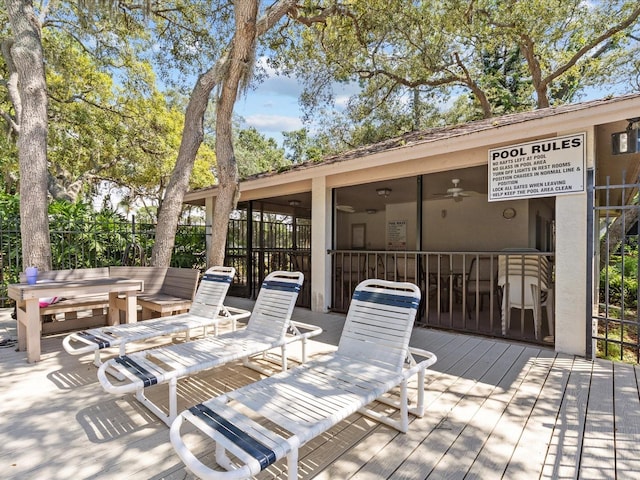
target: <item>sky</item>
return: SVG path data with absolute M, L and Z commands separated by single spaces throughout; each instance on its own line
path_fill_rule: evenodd
M 298 100 L 303 88 L 296 79 L 278 75 L 262 59 L 261 63 L 267 74 L 266 79 L 239 97 L 235 105 L 234 113 L 245 120 L 244 127 L 253 127 L 267 137 L 275 138 L 279 146 L 283 146 L 282 131 L 293 131 L 305 127 L 302 121 L 302 111 Z M 580 98 L 574 101 L 579 102 L 602 98 L 609 94 L 620 94 L 615 86 L 607 86 L 605 87 L 584 89 Z M 345 107 L 350 95 L 356 93 L 357 87 L 353 85 L 345 86 L 337 83 L 334 87 L 336 109 L 340 110 Z M 308 126 L 312 132 L 314 126 Z
M 301 118 L 302 114 L 298 101 L 302 88 L 295 79 L 274 75 L 273 71 L 268 78 L 256 87 L 249 90 L 243 96 L 238 98 L 235 107 L 235 113 L 243 118 L 248 126 L 254 127 L 260 132 L 281 142 L 281 132 L 301 129 L 303 125 Z
M 305 126 L 302 121 L 302 111 L 298 100 L 303 88 L 296 79 L 278 75 L 262 59 L 261 63 L 267 74 L 266 79 L 239 97 L 235 105 L 234 113 L 240 116 L 245 120 L 246 126 L 255 128 L 265 136 L 273 138 L 282 146 L 283 137 L 281 132 L 299 130 Z M 355 86 L 345 86 L 337 84 L 333 87 L 336 94 L 335 102 L 336 108 L 340 109 L 346 105 L 350 94 L 355 93 Z

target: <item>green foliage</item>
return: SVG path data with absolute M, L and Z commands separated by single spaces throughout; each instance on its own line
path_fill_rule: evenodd
M 130 222 L 121 214 L 109 208 L 104 208 L 97 212 L 89 205 L 82 202 L 53 201 L 49 207 L 50 232 L 53 269 L 86 268 L 125 264 L 144 265 L 149 258 L 155 237 L 155 224 Z M 6 284 L 17 282 L 22 269 L 22 251 L 19 216 L 19 196 L 0 193 L 0 259 L 2 259 L 0 281 L 0 305 L 6 296 Z M 205 268 L 205 227 L 201 225 L 179 225 L 171 265 L 190 268 Z
M 284 139 L 284 147 L 288 152 L 286 157 L 294 163 L 311 162 L 320 160 L 326 155 L 331 152 L 331 148 L 325 138 L 321 136 L 312 137 L 307 129 L 304 128 L 299 130 L 288 132 L 282 132 Z
M 284 149 L 278 148 L 276 141 L 271 138 L 267 138 L 253 127 L 238 131 L 234 146 L 238 167 L 238 171 L 241 179 L 259 173 L 276 171 L 283 166 L 291 164 L 284 156 Z
M 600 273 L 600 289 L 601 301 L 604 301 L 607 292 L 606 288 L 608 283 L 608 298 L 610 303 L 617 306 L 623 306 L 627 309 L 637 309 L 638 287 L 638 265 L 637 248 L 634 253 L 627 254 L 623 257 L 619 256 L 612 256 L 610 264 Z
M 187 55 L 185 35 L 193 42 L 204 46 L 203 38 L 211 39 L 206 27 L 211 23 L 198 20 L 211 16 L 211 1 L 195 2 L 181 4 L 153 4 L 153 10 L 144 16 L 135 6 L 130 11 L 125 4 L 114 10 L 96 2 L 58 3 L 46 10 L 42 31 L 49 102 L 48 158 L 52 177 L 58 184 L 58 188 L 49 192 L 58 198 L 89 200 L 99 182 L 127 188 L 132 201 L 138 198 L 151 199 L 157 203 L 162 196 L 177 156 L 184 120 L 184 102 L 179 101 L 180 95 L 172 91 L 166 96 L 158 90 L 154 69 L 165 72 L 182 66 L 196 55 L 202 59 L 209 55 L 202 48 L 194 49 Z M 0 142 L 0 173 L 4 178 L 4 191 L 15 192 L 17 183 L 17 153 L 15 149 L 15 137 L 5 137 Z M 197 158 L 192 184 L 194 188 L 213 183 L 212 168 L 216 159 L 209 147 L 203 146 Z M 6 88 L 0 90 L 0 111 L 15 116 Z M 167 62 L 167 51 L 160 51 L 160 46 L 168 48 L 171 43 L 183 49 L 171 48 L 178 54 L 174 62 Z M 172 67 L 165 71 L 151 61 L 160 59 Z M 1 34 L 5 37 L 11 34 L 8 23 L 2 22 Z M 0 71 L 5 78 L 6 70 L 4 59 L 0 57 Z M 148 22 L 151 15 L 155 22 Z
M 553 105 L 578 100 L 582 91 L 595 85 L 602 89 L 617 86 L 619 91 L 629 92 L 638 70 L 628 53 L 637 50 L 639 26 L 636 0 L 615 0 L 550 2 L 546 0 L 518 1 L 480 0 L 476 1 L 440 0 L 429 2 L 407 2 L 400 0 L 357 0 L 341 4 L 332 11 L 337 2 L 308 0 L 298 15 L 318 18 L 317 13 L 323 6 L 329 18 L 303 26 L 290 22 L 287 39 L 273 36 L 271 45 L 281 53 L 271 61 L 274 67 L 305 82 L 303 98 L 307 119 L 322 119 L 322 129 L 338 149 L 350 148 L 443 123 L 460 123 L 484 117 L 528 110 L 535 106 Z M 335 90 L 336 82 L 357 87 L 344 109 L 338 106 Z M 629 18 L 630 27 L 623 23 Z

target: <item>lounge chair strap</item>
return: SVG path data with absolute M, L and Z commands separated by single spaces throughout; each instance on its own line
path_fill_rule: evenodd
M 107 348 L 111 346 L 110 341 L 102 337 L 97 336 L 90 333 L 86 331 L 76 332 L 78 336 L 97 344 L 99 349 Z
M 288 292 L 299 292 L 302 286 L 298 283 L 277 281 L 264 281 L 262 285 L 263 287 L 275 290 L 287 291 Z
M 125 356 L 116 357 L 115 360 L 118 363 L 124 366 L 128 371 L 132 373 L 143 381 L 144 387 L 148 387 L 154 385 L 158 383 L 157 377 L 152 374 L 147 370 L 129 357 L 125 355 Z
M 262 471 L 276 460 L 275 452 L 246 433 L 226 419 L 221 416 L 203 404 L 198 404 L 188 409 L 190 412 L 202 420 L 209 426 L 219 432 L 229 440 L 253 457 L 259 462 Z
M 232 278 L 231 276 L 227 275 L 220 275 L 211 273 L 203 275 L 203 280 L 212 281 L 216 281 L 218 282 L 231 284 Z
M 411 296 L 407 296 L 390 294 L 360 290 L 356 290 L 353 295 L 353 299 L 356 300 L 406 308 L 412 308 L 417 309 L 419 305 L 419 299 Z

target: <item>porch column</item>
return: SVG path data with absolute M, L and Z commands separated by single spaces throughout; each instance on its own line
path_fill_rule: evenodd
M 587 194 L 587 193 L 560 196 L 556 197 L 555 309 L 555 348 L 557 352 L 582 356 L 586 356 L 586 316 L 591 313 L 586 311 L 587 293 L 587 268 L 591 266 L 591 262 L 587 257 L 587 227 Z M 586 132 L 586 169 L 594 166 L 595 136 L 593 127 L 580 130 Z M 573 132 L 559 132 L 558 135 L 577 133 Z
M 311 282 L 311 310 L 315 312 L 327 312 L 329 308 L 331 291 L 331 269 L 330 256 L 326 253 L 331 247 L 331 222 L 332 222 L 330 189 L 326 186 L 326 177 L 312 178 L 312 204 L 311 235 L 311 279 L 304 279 Z
M 568 354 L 583 356 L 586 354 L 586 343 L 585 332 L 587 288 L 586 282 L 587 262 L 587 249 L 586 241 L 577 241 L 588 238 L 587 231 L 586 193 L 556 197 L 556 251 L 555 258 L 556 262 L 555 271 L 555 347 L 556 351 Z

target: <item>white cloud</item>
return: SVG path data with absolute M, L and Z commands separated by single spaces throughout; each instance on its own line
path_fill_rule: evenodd
M 275 70 L 267 64 L 267 60 L 266 57 L 261 57 L 258 61 L 259 67 L 264 70 L 266 76 L 263 81 L 256 85 L 256 91 L 258 91 L 262 94 L 274 94 L 289 97 L 298 98 L 302 91 L 302 87 L 297 79 L 277 74 Z
M 297 130 L 303 127 L 301 119 L 297 117 L 280 115 L 256 114 L 252 114 L 244 117 L 246 123 L 250 126 L 255 128 L 259 131 L 270 132 L 277 132 Z
M 346 95 L 337 95 L 335 98 L 335 103 L 336 107 L 342 110 L 346 108 L 347 107 L 350 96 Z

